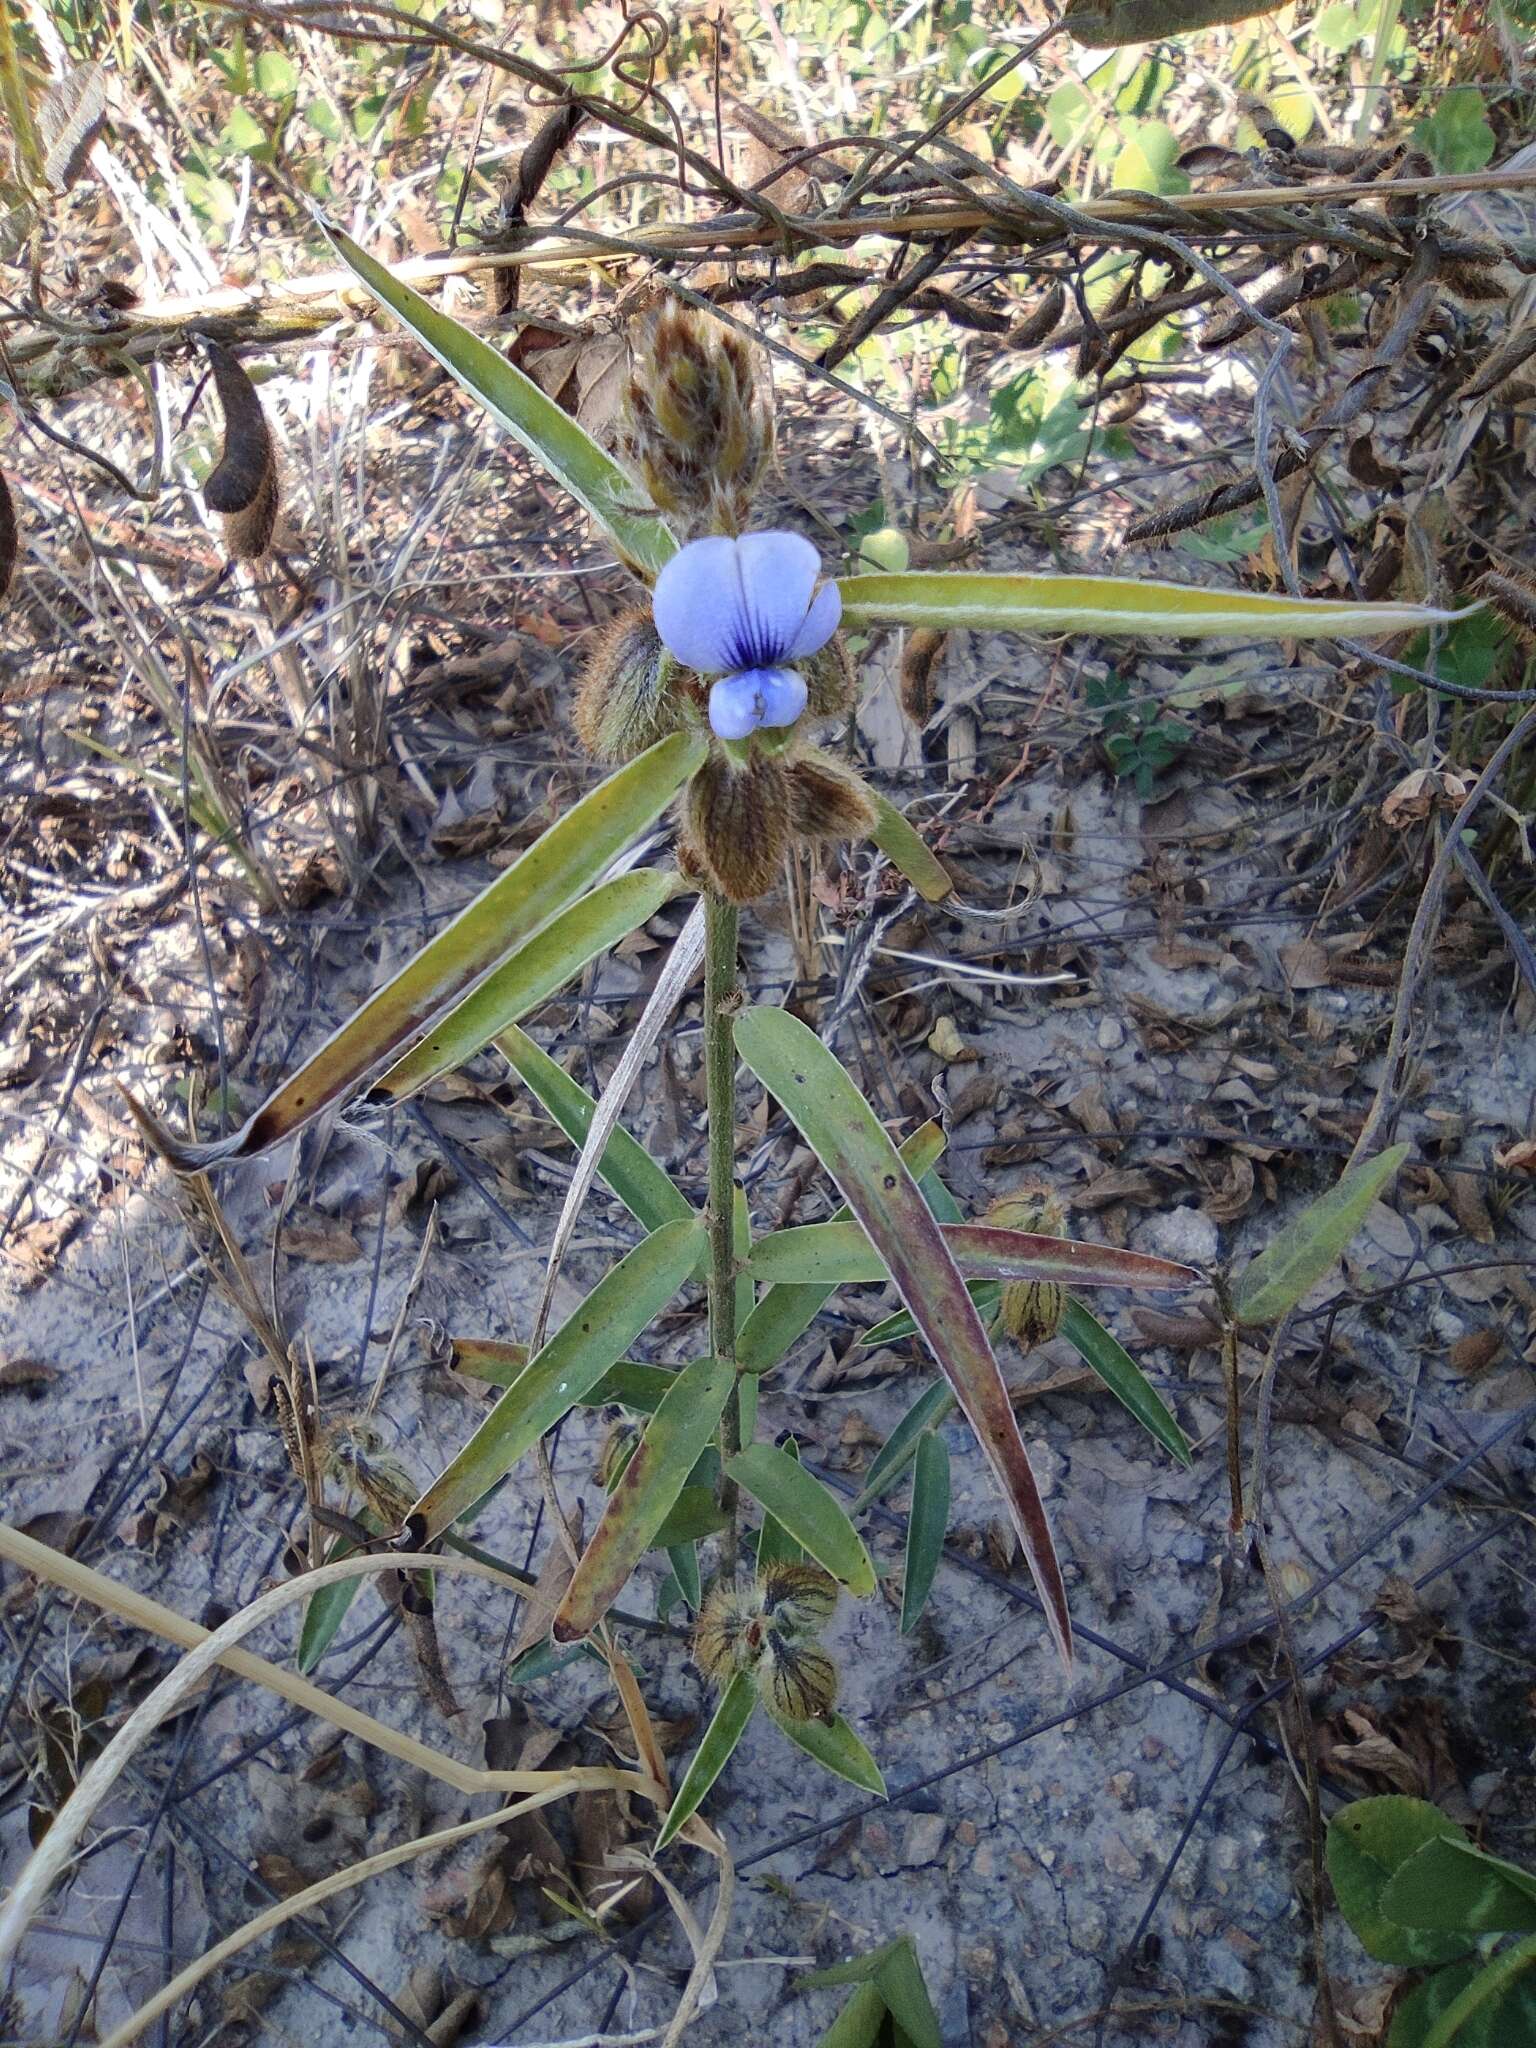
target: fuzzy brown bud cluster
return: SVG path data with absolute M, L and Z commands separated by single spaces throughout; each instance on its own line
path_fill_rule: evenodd
M 685 870 L 739 905 L 764 895 L 778 875 L 785 852 L 792 846 L 867 837 L 877 820 L 874 800 L 861 778 L 838 759 L 815 746 L 797 742 L 781 753 L 755 744 L 744 761 L 724 749 L 715 748 L 690 785 L 686 799 L 681 859 Z
M 583 746 L 597 761 L 625 763 L 684 724 L 690 672 L 681 670 L 663 647 L 647 607 L 635 607 L 616 616 L 601 629 L 578 684 L 574 708 L 575 729 Z
M 627 392 L 622 451 L 654 503 L 685 539 L 708 533 L 736 534 L 746 525 L 753 495 L 772 450 L 772 420 L 766 380 L 760 375 L 755 353 L 743 337 L 687 307 L 670 307 L 658 315 L 635 362 Z
M 1061 1282 L 1020 1280 L 1005 1283 L 1002 1293 L 1002 1321 L 1005 1329 L 1023 1351 L 1048 1341 L 1057 1334 L 1065 1310 L 1066 1294 Z M 993 1203 L 983 1220 L 989 1225 L 1030 1234 L 1060 1238 L 1066 1236 L 1066 1214 L 1063 1204 L 1048 1185 L 1031 1182 Z
M 835 1610 L 838 1590 L 835 1580 L 817 1564 L 781 1562 L 770 1565 L 748 1581 L 722 1581 L 713 1588 L 701 1611 L 693 1639 L 694 1660 L 710 1682 L 723 1689 L 738 1673 L 752 1674 L 764 1704 L 776 1717 L 793 1720 L 830 1719 L 837 1695 L 838 1673 L 831 1656 L 815 1641 Z

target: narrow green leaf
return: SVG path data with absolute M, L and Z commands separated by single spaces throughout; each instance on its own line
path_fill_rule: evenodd
M 886 1785 L 875 1759 L 843 1715 L 834 1713 L 829 1721 L 797 1720 L 775 1715 L 770 1717 L 787 1737 L 828 1771 L 863 1790 L 882 1797 L 886 1797 Z
M 1315 599 L 1173 584 L 1148 578 L 916 571 L 842 579 L 843 626 L 854 631 L 874 624 L 1050 633 L 1128 634 L 1183 638 L 1232 637 L 1249 640 L 1355 637 L 1394 634 L 1451 620 L 1466 614 L 1393 601 L 1376 603 Z
M 909 2037 L 913 2048 L 943 2048 L 940 2026 L 923 1978 L 914 1942 L 910 1936 L 903 1936 L 887 1946 L 880 1958 L 874 1979 L 892 2016 Z
M 1334 1187 L 1281 1229 L 1244 1271 L 1232 1289 L 1233 1312 L 1240 1324 L 1251 1325 L 1274 1321 L 1297 1305 L 1336 1263 L 1364 1221 L 1368 1211 L 1408 1157 L 1411 1147 L 1402 1144 L 1346 1170 Z
M 643 502 L 643 492 L 584 428 L 492 345 L 402 283 L 338 229 L 321 220 L 321 227 L 341 258 L 377 300 L 415 334 L 440 365 L 540 462 L 553 478 L 586 509 L 621 557 L 651 582 L 678 545 L 662 518 Z
M 1071 1662 L 1071 1630 L 1066 1594 L 1045 1511 L 1003 1379 L 985 1330 L 944 1237 L 917 1185 L 851 1078 L 811 1030 L 786 1011 L 759 1006 L 738 1018 L 735 1036 L 738 1053 L 789 1114 L 830 1173 L 885 1264 L 957 1398 L 1001 1490 L 1041 1597 L 1049 1628 L 1065 1663 Z
M 251 1156 L 298 1131 L 323 1109 L 348 1098 L 389 1055 L 427 1030 L 438 1016 L 590 885 L 635 836 L 656 818 L 704 757 L 704 742 L 689 735 L 674 734 L 624 766 L 573 806 L 383 986 L 231 1137 L 211 1144 L 187 1146 L 157 1131 L 154 1139 L 165 1157 L 180 1171 L 198 1171 L 227 1160 Z
M 973 1224 L 938 1225 L 959 1272 L 980 1279 L 1050 1279 L 1075 1287 L 1096 1286 L 1162 1290 L 1198 1284 L 1202 1276 L 1194 1268 L 1157 1257 L 1088 1242 Z M 760 1239 L 751 1251 L 750 1266 L 757 1278 L 812 1285 L 882 1283 L 891 1277 L 885 1260 L 860 1224 L 850 1221 L 791 1227 Z
M 805 1550 L 772 1515 L 765 1513 L 758 1530 L 754 1555 L 758 1572 L 777 1562 L 801 1563 L 805 1558 Z M 798 1442 L 791 1436 L 779 1447 L 783 1454 L 798 1461 L 800 1456 Z
M 938 903 L 954 892 L 954 882 L 948 871 L 902 812 L 882 796 L 876 794 L 876 823 L 869 837 L 926 902 Z
M 652 1413 L 676 1377 L 673 1370 L 621 1358 L 593 1388 L 589 1388 L 576 1405 L 594 1408 L 618 1404 L 643 1413 Z M 520 1379 L 527 1365 L 527 1346 L 484 1339 L 452 1339 L 450 1365 L 455 1372 L 508 1389 Z
M 600 1381 L 688 1277 L 697 1262 L 704 1226 L 696 1219 L 666 1223 L 626 1255 L 602 1279 L 508 1389 L 468 1441 L 413 1506 L 410 1519 L 424 1542 L 434 1537 L 481 1499 L 549 1428 Z
M 591 1645 L 584 1643 L 565 1648 L 558 1647 L 546 1639 L 533 1645 L 504 1668 L 501 1679 L 508 1684 L 528 1684 L 555 1673 L 580 1660 L 605 1662 Z
M 1521 1973 L 1511 1979 L 1490 1978 L 1503 1958 L 1502 1953 L 1486 1964 L 1474 1960 L 1441 1969 L 1415 1990 L 1394 2012 L 1386 2048 L 1431 2048 L 1437 2028 L 1452 2014 L 1454 2048 L 1530 2048 L 1536 2041 L 1536 1983 L 1530 1974 L 1530 1955 L 1520 1961 Z M 1490 1995 L 1471 2013 L 1457 2005 L 1475 1985 Z
M 1529 1977 L 1523 1986 L 1517 1980 L 1536 1966 L 1536 1936 L 1528 1936 L 1525 1940 L 1498 1952 L 1434 2020 L 1423 2037 L 1423 2048 L 1450 2048 L 1453 2041 L 1463 2048 L 1522 2048 L 1532 2039 L 1527 2025 L 1536 2006 Z
M 1059 1333 L 1071 1343 L 1079 1355 L 1137 1421 L 1184 1466 L 1190 1466 L 1193 1458 L 1187 1440 L 1173 1415 L 1124 1346 L 1082 1305 L 1068 1296 Z
M 896 1343 L 916 1334 L 916 1326 L 908 1311 L 902 1310 L 869 1327 L 858 1339 L 859 1348 L 873 1349 Z M 1001 1304 L 1001 1283 L 986 1281 L 967 1282 L 967 1291 L 985 1321 L 995 1322 L 995 1315 L 989 1315 Z
M 691 1613 L 698 1614 L 702 1601 L 702 1582 L 697 1548 L 693 1542 L 668 1547 L 668 1554 L 672 1575 L 681 1598 Z
M 740 1741 L 758 1703 L 757 1689 L 749 1673 L 736 1673 L 723 1692 L 701 1742 L 675 1794 L 657 1840 L 657 1853 L 666 1847 L 701 1804 Z
M 903 1635 L 915 1628 L 928 1599 L 947 1533 L 951 1493 L 950 1456 L 943 1437 L 932 1430 L 921 1437 L 916 1446 L 913 1491 L 908 1521 L 901 1623 Z
M 777 1363 L 814 1321 L 834 1290 L 832 1286 L 801 1286 L 785 1283 L 770 1286 L 738 1331 L 737 1362 L 744 1372 L 757 1375 Z M 904 1141 L 899 1151 L 915 1178 L 921 1179 L 943 1153 L 946 1138 L 937 1120 L 926 1123 Z M 851 1212 L 843 1204 L 834 1215 L 833 1221 L 847 1220 Z
M 306 1605 L 295 1657 L 296 1670 L 303 1675 L 311 1673 L 332 1643 L 354 1598 L 364 1582 L 360 1579 L 344 1580 L 321 1589 L 312 1596 Z M 329 1554 L 328 1561 L 335 1561 L 352 1554 L 354 1546 L 342 1540 Z
M 552 1622 L 552 1639 L 564 1643 L 584 1638 L 596 1627 L 645 1553 L 655 1543 L 697 1460 L 710 1441 L 736 1376 L 730 1360 L 705 1357 L 685 1367 L 648 1423 L 640 1442 L 613 1491 Z
M 397 1104 L 471 1059 L 500 1033 L 546 1000 L 587 965 L 653 916 L 683 886 L 676 875 L 647 870 L 619 876 L 577 901 L 532 938 L 441 1019 L 421 1042 L 386 1071 L 371 1091 L 372 1098 Z
M 804 1549 L 858 1597 L 866 1597 L 875 1590 L 875 1573 L 866 1549 L 842 1507 L 824 1485 L 791 1456 L 765 1441 L 749 1445 L 726 1463 L 726 1474 L 751 1495 Z
M 877 2048 L 887 2016 L 885 2001 L 873 1984 L 865 1983 L 858 1987 L 817 2043 L 817 2048 Z
M 957 1406 L 954 1394 L 946 1382 L 939 1379 L 922 1392 L 893 1430 L 871 1464 L 864 1485 L 854 1503 L 852 1513 L 858 1514 L 889 1490 L 916 1456 L 918 1446 L 930 1432 L 938 1427 Z

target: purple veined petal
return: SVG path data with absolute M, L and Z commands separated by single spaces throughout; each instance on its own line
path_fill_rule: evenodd
M 786 661 L 804 625 L 821 565 L 815 546 L 798 534 L 772 530 L 746 534 L 735 543 L 745 637 L 737 649 L 733 669 L 770 669 Z
M 788 651 L 790 660 L 800 660 L 818 652 L 832 636 L 840 622 L 842 606 L 840 589 L 835 582 L 827 582 L 817 593 Z
M 737 654 L 744 631 L 736 540 L 723 536 L 709 536 L 686 544 L 663 566 L 653 592 L 653 619 L 658 635 L 674 659 L 707 675 L 745 666 Z
M 711 687 L 708 712 L 712 729 L 721 739 L 742 740 L 758 729 L 792 725 L 804 710 L 807 699 L 806 679 L 793 670 L 778 668 L 760 668 L 740 671 L 723 677 Z

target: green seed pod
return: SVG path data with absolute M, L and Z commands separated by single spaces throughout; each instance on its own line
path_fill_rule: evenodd
M 1001 1315 L 1004 1328 L 1022 1351 L 1048 1341 L 1057 1334 L 1065 1310 L 1066 1292 L 1060 1281 L 1008 1281 L 1003 1287 Z M 984 1219 L 988 1225 L 1032 1234 L 1059 1238 L 1066 1236 L 1066 1212 L 1059 1198 L 1044 1183 L 1030 1183 L 992 1203 Z
M 658 315 L 635 362 L 628 391 L 621 449 L 657 506 L 679 526 L 685 539 L 708 532 L 735 533 L 747 523 L 752 497 L 772 450 L 772 424 L 767 387 L 755 352 L 739 334 L 688 308 L 670 307 Z
M 838 1600 L 837 1580 L 820 1566 L 807 1563 L 780 1562 L 768 1566 L 759 1579 L 766 1623 L 781 1640 L 818 1635 L 832 1616 Z
M 817 1645 L 770 1636 L 757 1669 L 757 1685 L 764 1703 L 773 1714 L 789 1720 L 830 1720 L 838 1693 L 838 1669 L 829 1654 Z
M 597 761 L 626 763 L 685 723 L 686 699 L 683 679 L 687 674 L 667 654 L 654 628 L 648 607 L 623 612 L 602 629 L 580 679 L 574 707 L 574 721 L 581 744 Z

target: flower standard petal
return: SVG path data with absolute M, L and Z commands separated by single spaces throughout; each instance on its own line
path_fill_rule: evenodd
M 788 651 L 789 659 L 798 660 L 819 652 L 836 630 L 841 618 L 842 602 L 840 589 L 835 582 L 828 582 L 817 592 Z
M 653 620 L 662 642 L 679 663 L 704 673 L 718 673 L 745 665 L 739 653 L 745 630 L 736 541 L 724 536 L 710 536 L 688 543 L 663 566 L 653 593 Z
M 732 668 L 769 668 L 785 662 L 805 621 L 822 563 L 814 546 L 800 535 L 778 530 L 745 534 L 736 543 L 736 561 L 746 639 L 738 648 Z
M 792 725 L 805 709 L 807 690 L 805 679 L 791 669 L 769 668 L 739 671 L 721 678 L 711 689 L 709 703 L 710 725 L 721 739 L 742 740 L 759 728 Z

